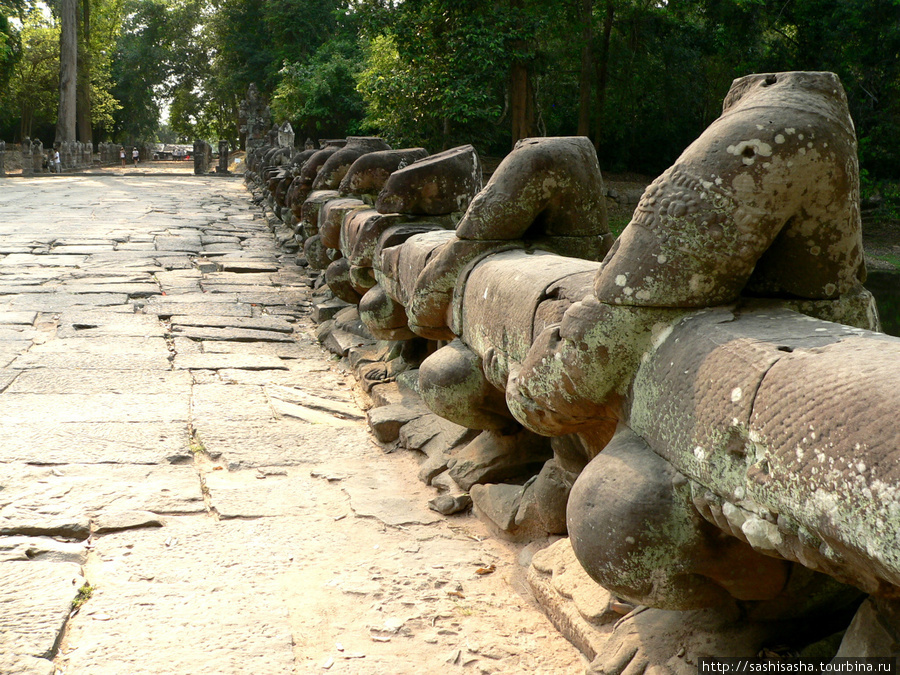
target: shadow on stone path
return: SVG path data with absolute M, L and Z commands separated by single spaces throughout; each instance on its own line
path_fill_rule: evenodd
M 579 673 L 585 663 L 523 594 L 516 549 L 494 538 L 472 516 L 442 517 L 425 508 L 432 492 L 416 480 L 416 459 L 400 452 L 387 457 L 370 439 L 349 378 L 331 363 L 312 337 L 305 272 L 292 256 L 281 253 L 239 179 L 188 176 L 64 176 L 0 180 L 0 584 L 0 673 L 112 675 L 366 673 Z

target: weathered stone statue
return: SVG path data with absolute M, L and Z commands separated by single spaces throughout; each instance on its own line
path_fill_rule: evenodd
M 45 170 L 43 166 L 44 158 L 43 143 L 38 139 L 33 139 L 31 145 L 31 151 L 32 167 L 33 173 L 41 173 Z
M 194 175 L 206 175 L 209 171 L 209 166 L 211 162 L 211 146 L 206 142 L 202 140 L 195 140 L 193 146 Z
M 277 129 L 277 144 L 279 147 L 294 148 L 295 135 L 290 122 L 286 121 Z
M 256 85 L 251 83 L 248 89 L 247 96 L 241 103 L 239 111 L 241 123 L 241 133 L 245 134 L 246 140 L 246 147 L 248 152 L 263 146 L 266 141 L 266 135 L 271 125 L 271 113 L 269 108 L 260 96 Z
M 218 145 L 219 151 L 219 160 L 216 169 L 216 173 L 222 175 L 228 175 L 231 173 L 228 168 L 229 162 L 229 151 L 230 145 L 228 141 L 220 140 Z
M 32 153 L 32 144 L 31 139 L 26 137 L 22 141 L 21 146 L 20 144 L 22 159 L 22 176 L 32 176 L 34 173 L 34 169 Z
M 6 173 L 5 168 L 5 164 L 6 144 L 4 141 L 0 141 L 0 177 L 5 177 Z

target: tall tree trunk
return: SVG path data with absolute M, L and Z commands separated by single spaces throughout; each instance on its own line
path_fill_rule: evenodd
M 78 140 L 84 143 L 92 143 L 92 135 L 91 72 L 90 42 L 91 36 L 91 17 L 90 0 L 81 0 L 82 9 L 80 26 L 81 34 L 79 43 L 78 66 L 77 116 L 77 126 Z
M 597 122 L 595 142 L 595 147 L 599 148 L 603 131 L 603 120 L 607 87 L 610 43 L 615 11 L 614 0 L 606 0 L 606 10 L 603 27 L 603 37 L 600 49 L 600 56 L 597 63 L 597 87 L 596 92 Z
M 593 58 L 592 31 L 592 12 L 593 0 L 581 0 L 582 41 L 583 40 L 581 59 L 578 131 L 578 136 L 590 136 L 590 118 L 591 84 L 592 75 L 591 70 Z
M 534 136 L 535 119 L 534 98 L 530 69 L 526 63 L 518 59 L 513 62 L 511 68 L 509 85 L 510 99 L 510 109 L 512 124 L 512 146 L 520 139 Z M 510 7 L 515 10 L 520 10 L 523 5 L 523 0 L 510 0 Z M 517 50 L 525 50 L 525 44 L 518 40 L 513 46 Z
M 25 137 L 30 138 L 31 137 L 33 122 L 33 106 L 27 106 L 23 103 L 20 127 L 20 143 Z
M 60 21 L 61 25 L 60 42 L 60 91 L 57 128 L 55 142 L 61 142 L 75 141 L 76 122 L 77 49 L 77 15 L 76 8 L 77 0 L 60 0 Z

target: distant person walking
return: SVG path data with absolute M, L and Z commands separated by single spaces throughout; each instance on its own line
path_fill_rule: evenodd
M 126 157 L 124 147 L 120 146 L 119 155 L 121 160 L 122 166 L 126 166 Z
M 132 156 L 134 165 L 136 165 L 139 161 L 139 150 L 135 147 L 132 152 Z
M 60 174 L 61 172 L 61 165 L 60 154 L 58 148 L 56 148 L 52 151 L 51 162 L 51 170 L 53 173 Z

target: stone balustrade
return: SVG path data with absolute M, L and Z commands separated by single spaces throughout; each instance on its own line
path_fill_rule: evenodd
M 499 531 L 519 540 L 568 533 L 567 545 L 594 583 L 594 597 L 669 610 L 717 612 L 718 634 L 734 636 L 729 648 L 755 655 L 762 634 L 807 630 L 868 597 L 838 653 L 845 656 L 883 656 L 900 635 L 900 434 L 899 430 L 900 340 L 880 334 L 873 297 L 864 287 L 855 135 L 839 80 L 831 73 L 777 73 L 736 79 L 717 119 L 643 195 L 627 228 L 615 242 L 607 230 L 603 181 L 592 145 L 582 137 L 522 140 L 483 187 L 479 159 L 471 145 L 428 157 L 423 149 L 390 150 L 379 139 L 353 138 L 302 151 L 279 145 L 277 129 L 248 153 L 246 178 L 280 219 L 279 240 L 303 252 L 319 288 L 320 339 L 348 360 L 369 392 L 397 380 L 434 412 L 433 434 L 422 442 L 405 429 L 419 418 L 397 403 L 369 412 L 375 437 L 425 451 L 422 478 L 445 489 L 444 513 L 469 503 Z M 633 661 L 653 665 L 652 649 L 640 643 L 614 672 Z M 597 654 L 596 672 L 610 672 L 610 654 Z M 619 635 L 616 649 L 628 649 L 630 637 Z

